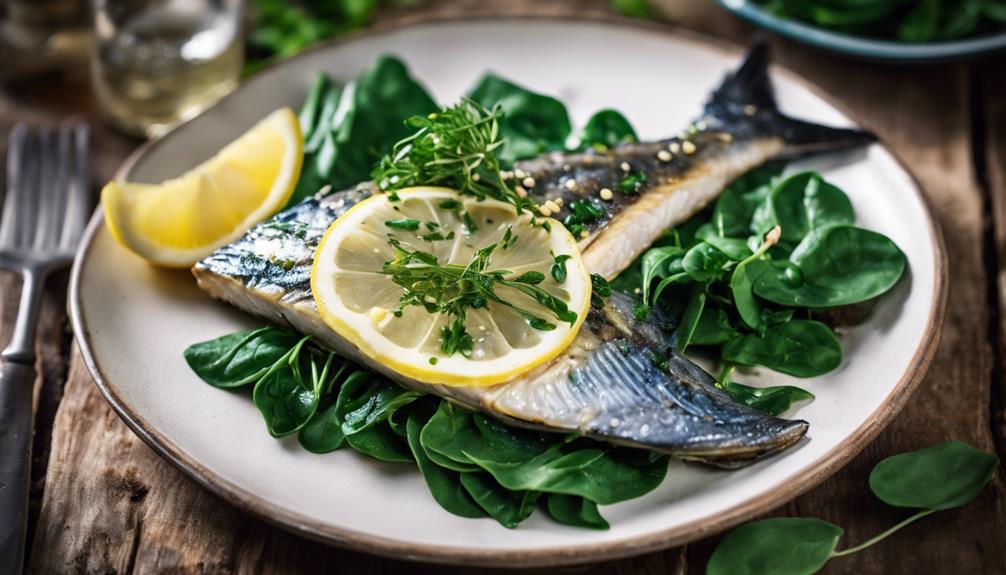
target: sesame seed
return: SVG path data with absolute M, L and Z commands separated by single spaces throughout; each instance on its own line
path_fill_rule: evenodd
M 515 191 L 519 198 L 524 198 L 528 195 L 526 190 L 521 186 L 519 186 L 519 185 L 515 187 Z
M 528 175 L 528 174 L 519 168 L 514 170 L 514 175 L 519 179 L 523 179 L 529 176 Z
M 565 181 L 564 185 L 568 191 L 575 191 L 577 188 L 577 184 L 576 180 L 572 179 L 569 179 Z
M 729 143 L 733 141 L 733 137 L 730 133 L 722 132 L 718 134 L 718 138 L 722 141 L 726 143 Z
M 602 188 L 600 191 L 600 198 L 605 201 L 609 201 L 613 199 L 613 193 L 611 189 L 607 188 Z
M 582 238 L 586 238 L 589 237 L 589 232 L 586 230 L 582 230 L 580 234 L 581 239 Z
M 555 213 L 559 212 L 560 210 L 559 206 L 552 200 L 547 200 L 544 205 L 550 212 Z
M 549 217 L 551 215 L 551 211 L 546 204 L 538 207 L 538 210 L 541 215 L 545 217 Z
M 689 155 L 694 153 L 697 149 L 694 143 L 687 140 L 682 143 L 682 149 L 684 153 Z
M 478 182 L 476 181 L 480 181 L 480 174 L 476 173 L 472 175 L 472 180 Z
M 672 155 L 669 151 L 665 150 L 660 150 L 657 154 L 658 161 L 666 162 L 670 162 L 672 159 Z
M 535 187 L 536 182 L 535 181 L 532 177 L 528 176 L 523 179 L 522 183 L 525 188 L 531 188 Z
M 621 170 L 627 172 L 631 171 L 631 167 L 629 163 L 623 161 L 620 165 Z
M 502 181 L 506 181 L 510 180 L 513 176 L 513 172 L 509 171 L 501 171 L 500 174 Z
M 561 197 L 557 197 L 554 201 L 558 206 L 562 206 L 563 204 L 563 198 Z
M 571 170 L 571 166 L 568 164 L 564 164 L 563 166 L 563 170 L 567 172 Z
M 749 104 L 743 107 L 743 113 L 748 116 L 753 116 L 758 113 L 758 109 L 754 104 Z

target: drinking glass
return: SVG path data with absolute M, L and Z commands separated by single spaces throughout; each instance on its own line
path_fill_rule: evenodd
M 174 124 L 195 115 L 237 86 L 244 60 L 241 28 L 243 0 L 92 0 L 94 24 L 94 56 L 92 60 L 92 81 L 101 111 L 112 125 L 133 135 L 156 136 Z

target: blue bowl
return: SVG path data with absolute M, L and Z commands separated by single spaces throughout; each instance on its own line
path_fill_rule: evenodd
M 909 43 L 869 38 L 831 31 L 798 21 L 779 17 L 767 11 L 762 6 L 748 0 L 718 0 L 720 4 L 733 13 L 754 24 L 800 42 L 866 59 L 896 62 L 915 62 L 919 63 L 965 59 L 1006 49 L 1006 32 L 958 40 L 921 43 Z

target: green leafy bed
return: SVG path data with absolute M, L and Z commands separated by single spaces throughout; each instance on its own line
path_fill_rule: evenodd
M 1006 4 L 1001 0 L 758 0 L 770 11 L 781 16 L 807 22 L 821 27 L 851 34 L 892 39 L 912 43 L 954 40 L 1004 30 L 1006 26 Z
M 408 390 L 335 356 L 310 340 L 279 327 L 271 326 L 232 334 L 188 347 L 184 357 L 203 381 L 221 389 L 248 389 L 272 436 L 296 435 L 302 448 L 322 454 L 346 447 L 380 460 L 417 464 L 435 500 L 447 511 L 465 517 L 490 516 L 506 527 L 515 527 L 539 506 L 559 523 L 601 529 L 609 527 L 597 507 L 637 497 L 657 487 L 666 475 L 668 457 L 643 450 L 617 447 L 585 438 L 511 428 L 440 399 Z M 681 350 L 701 347 L 724 360 L 723 387 L 740 401 L 777 415 L 811 394 L 794 387 L 754 388 L 730 381 L 732 365 L 759 365 L 801 377 L 816 376 L 838 366 L 842 349 L 830 326 L 815 319 L 822 311 L 870 300 L 893 287 L 905 268 L 904 256 L 888 238 L 853 226 L 852 206 L 844 193 L 809 172 L 780 180 L 781 165 L 756 170 L 733 184 L 713 206 L 668 233 L 615 282 L 615 288 L 643 297 L 637 311 L 641 316 L 657 305 L 681 323 L 676 339 Z M 321 76 L 306 99 L 300 117 L 305 138 L 305 163 L 293 203 L 328 185 L 337 190 L 369 178 L 376 165 L 389 166 L 386 154 L 414 129 L 435 129 L 442 124 L 426 121 L 439 108 L 398 59 L 386 57 L 345 87 Z M 488 73 L 469 94 L 473 103 L 495 111 L 504 145 L 497 153 L 501 165 L 552 150 L 604 149 L 637 137 L 626 119 L 613 110 L 600 110 L 575 135 L 564 104 Z

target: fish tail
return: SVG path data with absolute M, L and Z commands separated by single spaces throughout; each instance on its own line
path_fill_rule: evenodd
M 780 112 L 776 103 L 773 86 L 768 72 L 769 48 L 767 43 L 760 43 L 751 48 L 741 66 L 727 76 L 714 92 L 705 107 L 705 119 L 715 125 L 731 126 L 731 131 L 750 136 L 779 136 L 787 143 L 782 157 L 797 157 L 812 154 L 856 148 L 876 141 L 876 135 L 864 130 L 826 126 L 792 118 Z

